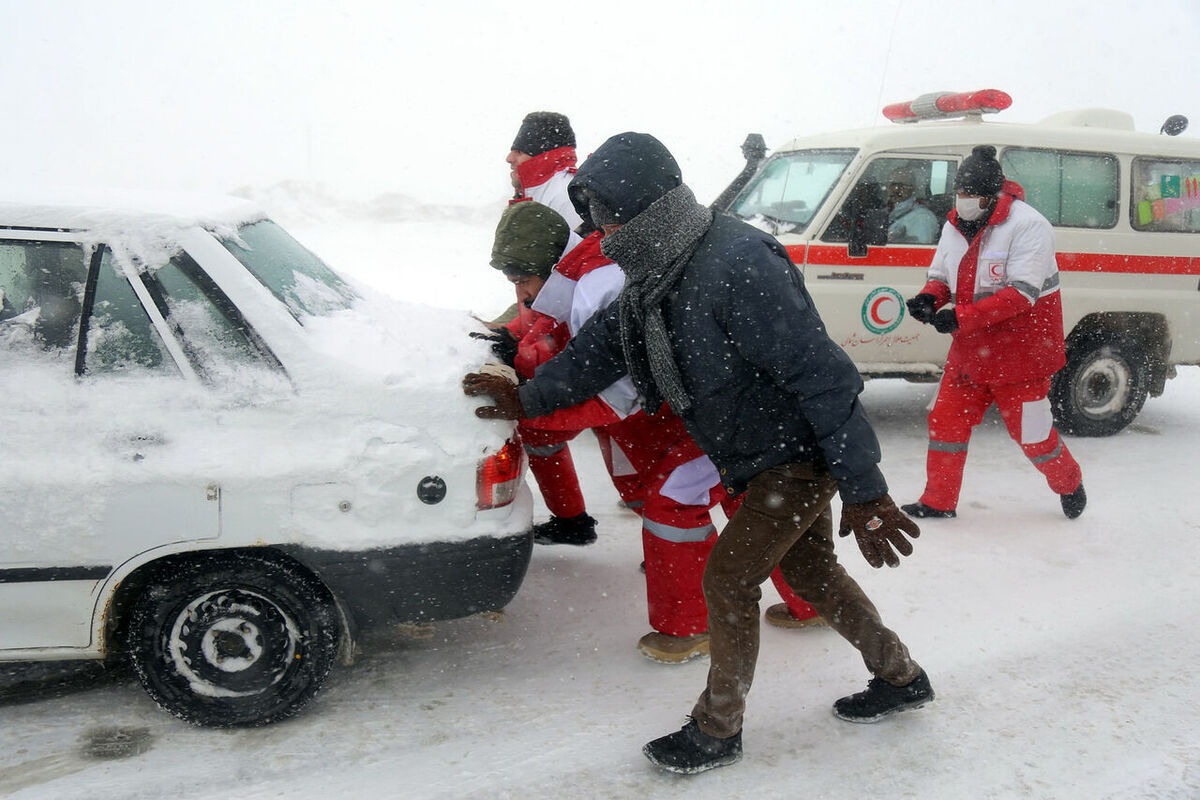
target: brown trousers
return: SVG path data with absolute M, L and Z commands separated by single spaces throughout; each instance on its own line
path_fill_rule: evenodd
M 745 700 L 754 676 L 759 644 L 759 613 L 760 587 L 778 564 L 786 583 L 826 619 L 830 626 L 859 650 L 870 673 L 896 686 L 905 685 L 919 675 L 920 669 L 896 634 L 883 625 L 876 608 L 838 562 L 834 552 L 831 501 L 838 488 L 824 464 L 795 463 L 768 469 L 751 480 L 743 503 L 722 532 L 709 556 L 702 583 L 708 610 L 711 657 L 707 686 L 691 714 L 705 734 L 726 738 L 742 729 Z

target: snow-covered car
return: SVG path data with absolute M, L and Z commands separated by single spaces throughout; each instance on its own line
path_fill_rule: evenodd
M 530 560 L 532 505 L 520 449 L 509 440 L 511 424 L 477 421 L 458 384 L 462 374 L 485 358 L 484 346 L 470 338 L 468 316 L 394 301 L 348 283 L 260 211 L 233 198 L 138 197 L 106 192 L 35 202 L 0 202 L 0 526 L 0 661 L 128 658 L 147 692 L 166 710 L 193 723 L 219 726 L 264 724 L 289 716 L 311 699 L 340 655 L 346 660 L 366 626 L 454 618 L 504 607 L 518 590 Z

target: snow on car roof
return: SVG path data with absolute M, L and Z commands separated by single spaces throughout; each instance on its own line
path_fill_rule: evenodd
M 6 186 L 0 190 L 0 226 L 93 231 L 98 228 L 127 227 L 131 224 L 141 225 L 168 224 L 174 227 L 198 225 L 208 228 L 233 226 L 265 216 L 259 206 L 244 200 L 226 195 L 162 192 L 94 187 L 30 187 Z
M 267 217 L 256 204 L 231 196 L 160 192 L 94 187 L 6 187 L 0 189 L 0 229 L 62 230 L 76 233 L 75 238 L 87 245 L 109 243 L 118 261 L 131 263 L 139 268 L 164 262 L 179 249 L 179 239 L 183 231 L 199 227 L 210 231 L 223 238 L 235 235 L 239 225 Z

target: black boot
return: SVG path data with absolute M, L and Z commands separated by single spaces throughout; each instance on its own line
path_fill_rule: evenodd
M 922 502 L 918 501 L 910 504 L 901 505 L 901 510 L 909 516 L 915 518 L 956 518 L 956 510 L 939 510 L 926 505 Z
M 867 690 L 838 700 L 834 705 L 834 715 L 844 720 L 859 723 L 873 723 L 887 716 L 901 711 L 918 708 L 933 700 L 935 696 L 926 674 L 923 670 L 915 679 L 905 686 L 896 687 L 879 678 L 870 679 Z
M 1074 519 L 1080 516 L 1084 510 L 1087 500 L 1083 484 L 1081 483 L 1077 489 L 1068 494 L 1059 495 L 1063 512 L 1068 519 Z
M 643 747 L 643 753 L 655 765 L 672 772 L 683 774 L 692 774 L 735 763 L 742 758 L 742 743 L 740 731 L 731 737 L 723 738 L 711 736 L 700 730 L 695 720 L 689 719 L 680 731 L 654 740 Z
M 582 546 L 594 543 L 598 537 L 595 530 L 596 520 L 585 513 L 572 517 L 564 517 L 552 516 L 550 521 L 533 526 L 533 539 L 536 544 L 562 544 Z

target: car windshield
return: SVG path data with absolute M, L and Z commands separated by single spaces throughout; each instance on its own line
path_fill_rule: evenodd
M 774 235 L 803 232 L 840 178 L 856 153 L 853 149 L 806 150 L 777 154 L 767 161 L 732 206 L 731 213 L 766 230 Z
M 348 308 L 357 296 L 344 281 L 316 256 L 269 219 L 241 226 L 236 238 L 222 238 L 222 244 L 262 283 L 287 307 L 293 316 L 303 324 L 303 315 L 322 316 Z

